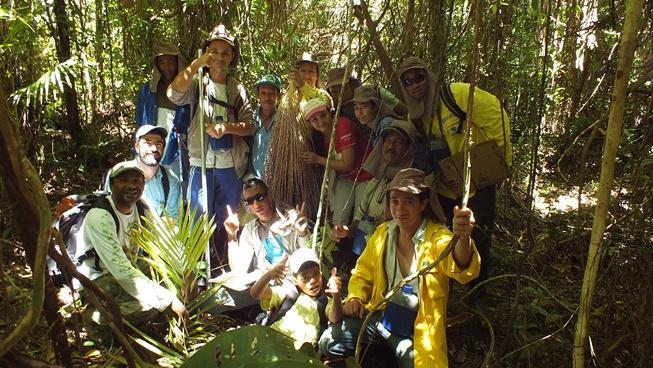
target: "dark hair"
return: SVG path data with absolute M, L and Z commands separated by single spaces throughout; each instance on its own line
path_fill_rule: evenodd
M 247 180 L 243 183 L 242 190 L 243 192 L 247 189 L 253 188 L 257 186 L 261 186 L 266 192 L 268 191 L 268 187 L 266 183 L 261 179 L 256 177 L 254 177 Z
M 429 219 L 437 221 L 437 217 L 431 205 L 431 201 L 430 197 L 431 193 L 431 188 L 423 188 L 418 196 L 418 197 L 420 201 L 426 200 L 427 201 L 427 205 L 423 211 L 422 212 L 422 216 L 425 218 L 429 218 Z M 434 195 L 438 195 L 435 192 Z
M 354 87 L 355 88 L 359 87 L 363 84 L 362 83 L 358 78 L 352 76 L 351 75 L 346 83 Z

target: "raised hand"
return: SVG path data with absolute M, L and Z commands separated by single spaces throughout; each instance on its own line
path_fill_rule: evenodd
M 350 234 L 350 228 L 346 225 L 335 225 L 333 229 L 333 237 L 336 242 L 338 242 L 344 238 L 348 237 Z
M 303 237 L 308 234 L 308 221 L 305 214 L 306 204 L 305 202 L 302 202 L 301 207 L 298 205 L 296 206 L 297 216 L 296 220 L 294 222 L 294 226 L 295 230 L 299 236 Z
M 297 89 L 301 88 L 304 84 L 305 83 L 301 75 L 296 67 L 292 67 L 289 73 L 289 83 L 292 83 Z
M 226 231 L 228 235 L 229 241 L 233 241 L 237 240 L 237 236 L 240 225 L 239 222 L 238 215 L 234 213 L 229 205 L 227 205 L 228 216 L 227 217 L 223 224 Z
M 287 269 L 286 264 L 288 260 L 288 253 L 284 253 L 284 255 L 281 261 L 277 263 L 273 266 L 267 272 L 271 279 L 276 279 L 280 284 L 284 279 L 286 275 Z
M 327 288 L 325 291 L 326 294 L 332 297 L 339 297 L 340 295 L 341 290 L 342 286 L 342 282 L 341 280 L 337 275 L 337 269 L 338 268 L 334 267 L 331 270 L 331 276 L 328 281 L 327 284 Z
M 454 209 L 453 229 L 453 233 L 457 235 L 461 238 L 469 238 L 471 234 L 474 227 L 475 221 L 473 213 L 469 208 L 465 207 L 461 209 L 457 206 Z

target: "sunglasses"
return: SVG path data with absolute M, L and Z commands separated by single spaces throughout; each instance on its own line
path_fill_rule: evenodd
M 266 192 L 261 192 L 263 193 L 259 193 L 251 197 L 247 198 L 246 198 L 243 200 L 246 205 L 249 206 L 253 204 L 257 201 L 259 202 L 264 200 L 266 198 L 267 194 Z
M 410 86 L 422 83 L 426 78 L 426 74 L 418 74 L 413 78 L 412 79 L 406 78 L 402 79 L 402 84 L 406 87 L 410 87 Z

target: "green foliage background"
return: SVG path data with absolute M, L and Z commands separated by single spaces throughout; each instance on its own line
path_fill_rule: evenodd
M 87 192 L 99 184 L 101 172 L 130 155 L 135 97 L 140 85 L 148 80 L 154 42 L 164 40 L 178 44 L 186 58 L 192 60 L 208 31 L 222 21 L 240 37 L 242 58 L 237 74 L 251 93 L 256 80 L 264 73 L 275 72 L 284 78 L 295 59 L 306 50 L 318 55 L 322 72 L 349 61 L 365 83 L 389 86 L 366 27 L 349 14 L 347 1 L 227 0 L 223 1 L 179 0 L 13 0 L 0 3 L 0 82 L 10 100 L 13 120 L 19 127 L 30 160 L 36 165 L 53 203 L 65 194 Z M 502 189 L 499 204 L 499 230 L 495 248 L 495 275 L 520 271 L 556 291 L 553 298 L 537 287 L 519 288 L 512 277 L 490 283 L 498 296 L 489 316 L 497 331 L 498 366 L 566 366 L 571 353 L 571 327 L 563 323 L 574 315 L 557 304 L 574 305 L 579 295 L 609 105 L 625 2 L 593 0 L 537 1 L 483 1 L 478 85 L 504 99 L 512 121 L 514 153 L 514 175 Z M 595 365 L 644 367 L 651 359 L 653 287 L 641 278 L 652 274 L 653 112 L 653 3 L 647 2 L 627 100 L 624 135 L 617 162 L 614 197 L 610 211 L 612 221 L 604 238 L 609 250 L 595 301 L 597 316 L 592 322 Z M 395 67 L 405 56 L 420 55 L 448 81 L 468 81 L 474 35 L 472 2 L 456 0 L 376 0 L 369 3 L 372 18 Z M 82 136 L 71 135 L 71 112 L 65 100 L 65 89 L 75 89 Z M 0 205 L 2 239 L 13 238 L 11 214 Z M 462 345 L 467 332 L 453 329 L 452 346 Z M 5 300 L 21 300 L 20 287 L 9 288 Z M 536 175 L 534 197 L 528 197 L 528 181 Z M 482 357 L 488 342 L 481 338 L 475 354 Z M 69 50 L 64 44 L 60 30 L 68 28 Z M 2 307 L 19 314 L 20 303 Z M 0 204 L 8 203 L 4 191 L 0 191 Z M 346 60 L 347 48 L 352 47 L 352 60 Z M 538 340 L 555 331 L 555 338 Z M 349 28 L 354 28 L 353 38 L 347 38 Z M 567 207 L 561 205 L 561 198 L 567 198 Z

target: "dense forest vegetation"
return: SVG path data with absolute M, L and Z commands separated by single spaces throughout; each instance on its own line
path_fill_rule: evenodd
M 90 192 L 98 187 L 102 174 L 114 164 L 131 156 L 135 94 L 149 76 L 155 41 L 176 43 L 186 58 L 191 61 L 210 30 L 219 22 L 234 30 L 242 43 L 238 77 L 254 96 L 254 83 L 268 71 L 285 77 L 299 54 L 310 50 L 325 70 L 349 63 L 364 83 L 394 88 L 386 72 L 408 56 L 420 56 L 443 81 L 469 81 L 474 70 L 477 86 L 499 96 L 512 119 L 513 175 L 500 187 L 497 226 L 492 252 L 493 266 L 487 285 L 490 301 L 474 308 L 466 306 L 465 289 L 454 289 L 450 302 L 450 314 L 466 313 L 469 317 L 447 329 L 451 366 L 539 367 L 582 366 L 613 367 L 648 367 L 653 358 L 653 284 L 646 279 L 653 273 L 653 32 L 653 3 L 640 0 L 491 1 L 417 0 L 374 1 L 274 0 L 217 1 L 187 0 L 56 0 L 41 2 L 13 0 L 0 4 L 0 135 L 0 337 L 0 366 L 29 366 L 113 364 L 123 356 L 118 347 L 100 351 L 86 344 L 68 320 L 68 331 L 52 327 L 59 311 L 52 285 L 32 270 L 42 270 L 48 243 L 52 207 L 66 194 Z M 208 321 L 201 334 L 180 342 L 161 354 L 180 359 L 234 323 L 229 319 Z M 69 320 L 72 309 L 61 311 Z

